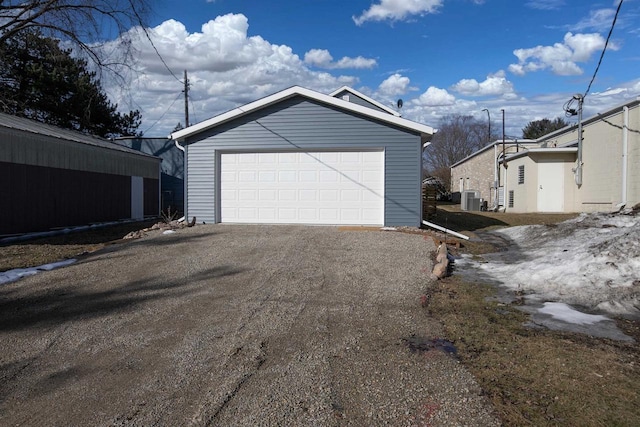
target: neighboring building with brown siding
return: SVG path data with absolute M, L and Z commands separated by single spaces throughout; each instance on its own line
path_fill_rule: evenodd
M 161 159 L 115 144 L 109 141 L 29 120 L 0 113 L 0 203 L 2 207 L 2 218 L 0 222 L 0 235 L 5 235 L 47 230 L 55 228 L 126 219 L 141 219 L 145 216 L 155 216 L 159 215 L 160 167 Z

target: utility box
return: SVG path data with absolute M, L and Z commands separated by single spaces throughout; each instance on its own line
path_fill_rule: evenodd
M 480 211 L 480 192 L 476 190 L 467 190 L 462 192 L 461 199 L 461 210 L 466 211 Z

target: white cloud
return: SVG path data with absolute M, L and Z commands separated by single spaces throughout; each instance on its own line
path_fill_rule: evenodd
M 517 75 L 522 75 L 531 72 L 548 69 L 550 68 L 555 75 L 579 75 L 584 72 L 576 63 L 588 61 L 594 53 L 600 51 L 604 48 L 605 40 L 601 35 L 596 33 L 588 34 L 574 34 L 567 32 L 562 43 L 556 43 L 552 46 L 537 46 L 533 48 L 522 49 L 518 49 L 513 52 L 518 59 L 518 63 L 509 65 L 509 71 Z M 610 43 L 609 48 L 613 50 L 619 49 L 615 43 Z
M 381 21 L 388 20 L 395 21 L 404 20 L 415 15 L 422 16 L 429 14 L 436 13 L 443 4 L 443 0 L 380 0 L 379 4 L 373 4 L 370 8 L 366 10 L 359 16 L 353 16 L 352 18 L 357 25 L 361 25 L 367 21 Z
M 335 63 L 332 56 L 328 50 L 324 49 L 312 49 L 306 53 L 305 52 L 304 62 L 309 65 L 321 68 L 332 69 L 369 69 L 375 67 L 377 63 L 376 59 L 371 59 L 360 56 L 354 58 L 345 56 Z
M 558 9 L 563 6 L 564 6 L 565 2 L 564 0 L 535 0 L 533 1 L 529 1 L 525 3 L 526 6 L 533 9 L 544 10 L 554 10 Z
M 525 99 L 509 92 L 511 84 L 501 71 L 490 75 L 483 81 L 460 81 L 448 91 L 434 86 L 417 93 L 406 75 L 407 71 L 396 70 L 378 86 L 371 89 L 361 88 L 357 75 L 331 70 L 319 70 L 311 67 L 287 45 L 272 44 L 260 36 L 247 36 L 248 22 L 244 15 L 225 15 L 210 21 L 199 31 L 189 32 L 181 22 L 170 20 L 150 30 L 150 34 L 163 58 L 181 80 L 183 69 L 188 69 L 191 88 L 190 118 L 193 124 L 296 84 L 326 93 L 345 85 L 351 86 L 381 102 L 394 101 L 400 93 L 405 101 L 402 113 L 406 118 L 437 127 L 440 118 L 449 114 L 471 114 L 485 118 L 484 108 L 488 108 L 494 121 L 500 116 L 500 109 L 505 109 L 507 135 L 520 136 L 522 128 L 531 120 L 541 117 L 554 117 L 563 115 L 562 106 L 574 93 L 552 93 Z M 178 122 L 184 123 L 182 84 L 170 75 L 139 29 L 131 32 L 132 46 L 137 52 L 137 63 L 132 65 L 138 72 L 130 74 L 130 86 L 118 86 L 103 79 L 108 95 L 124 111 L 140 109 L 143 115 L 143 123 L 140 130 L 145 130 L 158 121 L 146 136 L 166 136 Z M 599 92 L 592 91 L 585 106 L 585 116 L 592 115 L 624 102 L 640 93 L 640 79 Z M 535 58 L 527 58 L 520 66 L 530 68 L 539 63 L 541 67 L 549 66 Z M 487 93 L 480 105 L 475 101 L 474 94 Z M 118 41 L 114 41 L 110 48 L 115 49 Z M 574 50 L 567 45 L 573 56 Z M 577 56 L 588 54 L 587 50 Z
M 418 98 L 412 101 L 414 104 L 420 106 L 434 107 L 439 106 L 449 106 L 454 104 L 455 100 L 455 96 L 448 93 L 446 89 L 442 89 L 431 86 L 422 94 Z
M 379 86 L 377 92 L 378 93 L 383 96 L 391 97 L 399 95 L 406 93 L 410 89 L 414 89 L 409 87 L 410 82 L 410 78 L 400 75 L 402 74 L 395 73 L 383 81 Z
M 169 20 L 149 30 L 150 36 L 163 59 L 178 79 L 182 79 L 183 70 L 188 70 L 191 87 L 190 119 L 195 123 L 293 85 L 298 85 L 327 93 L 344 85 L 357 86 L 358 78 L 352 75 L 336 75 L 320 70 L 312 70 L 289 46 L 272 44 L 259 36 L 247 36 L 248 19 L 243 14 L 228 14 L 214 19 L 204 24 L 199 32 L 189 32 L 183 24 L 174 20 Z M 166 136 L 178 122 L 184 123 L 182 97 L 183 85 L 170 74 L 151 46 L 140 28 L 133 28 L 128 35 L 131 39 L 131 46 L 136 52 L 135 72 L 129 74 L 130 85 L 125 87 L 104 79 L 105 88 L 110 97 L 124 110 L 140 109 L 143 116 L 143 123 L 140 130 L 144 131 L 157 121 L 153 128 L 146 132 L 147 136 Z M 344 59 L 333 63 L 333 68 L 354 67 L 370 64 L 369 60 L 354 58 Z M 113 50 L 118 48 L 120 40 L 115 40 L 105 48 Z
M 452 88 L 455 91 L 466 96 L 496 96 L 509 97 L 514 96 L 514 91 L 513 84 L 507 80 L 504 71 L 502 69 L 496 73 L 488 75 L 486 79 L 482 82 L 479 82 L 474 79 L 463 79 L 456 83 Z
M 569 29 L 573 31 L 584 31 L 588 30 L 600 32 L 608 32 L 612 24 L 615 13 L 615 9 L 598 9 L 590 11 L 589 17 L 581 19 L 579 22 L 573 25 L 569 26 Z

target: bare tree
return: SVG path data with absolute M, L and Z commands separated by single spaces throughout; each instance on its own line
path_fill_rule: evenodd
M 443 180 L 446 188 L 450 188 L 450 166 L 488 144 L 487 137 L 487 124 L 471 116 L 459 115 L 450 115 L 442 118 L 437 131 L 432 138 L 431 145 L 424 150 L 424 166 L 426 175 L 435 176 Z
M 150 0 L 0 0 L 0 46 L 21 32 L 36 29 L 45 35 L 72 44 L 90 58 L 101 71 L 107 69 L 111 71 L 117 70 L 119 66 L 127 65 L 132 56 L 129 42 L 126 36 L 127 30 L 134 26 L 140 26 L 145 29 L 145 20 L 150 12 Z M 105 39 L 118 37 L 122 35 L 121 41 L 125 48 L 118 50 L 119 54 L 115 57 L 101 49 L 102 43 Z

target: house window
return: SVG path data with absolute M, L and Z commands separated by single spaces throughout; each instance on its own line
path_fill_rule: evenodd
M 524 170 L 525 166 L 524 165 L 520 165 L 518 168 L 518 184 L 524 184 Z
M 511 189 L 508 193 L 508 206 L 509 208 L 513 208 L 514 206 L 514 191 L 512 190 Z

